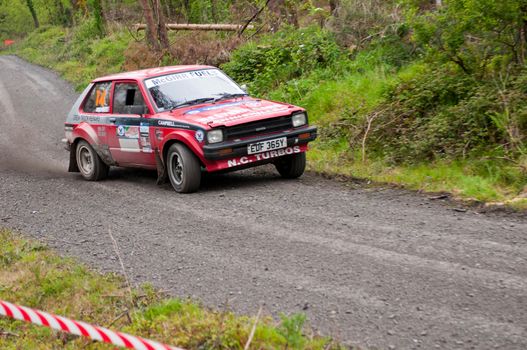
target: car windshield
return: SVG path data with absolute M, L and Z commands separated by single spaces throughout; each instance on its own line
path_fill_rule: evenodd
M 224 73 L 217 69 L 207 69 L 178 73 L 161 76 L 145 80 L 145 85 L 153 99 L 158 109 L 162 111 L 179 107 L 201 103 L 218 101 L 223 98 L 229 98 L 247 95 L 244 91 L 228 77 Z

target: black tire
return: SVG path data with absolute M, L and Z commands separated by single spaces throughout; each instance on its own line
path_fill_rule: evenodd
M 98 181 L 103 179 L 107 177 L 109 170 L 109 166 L 104 163 L 89 143 L 84 140 L 82 140 L 77 143 L 75 150 L 76 156 L 76 160 L 79 171 L 85 180 L 92 181 Z
M 292 179 L 300 177 L 304 173 L 306 165 L 306 156 L 304 151 L 302 153 L 285 156 L 280 158 L 275 164 L 277 170 L 283 178 Z
M 171 145 L 167 153 L 166 164 L 168 177 L 175 191 L 181 193 L 188 193 L 195 192 L 199 189 L 201 180 L 201 166 L 196 156 L 185 146 L 176 142 L 175 144 Z

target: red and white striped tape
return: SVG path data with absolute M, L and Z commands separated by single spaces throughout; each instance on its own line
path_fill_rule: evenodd
M 88 324 L 84 322 L 72 320 L 61 316 L 54 315 L 22 306 L 15 305 L 5 301 L 0 300 L 0 315 L 6 316 L 11 318 L 28 322 L 38 325 L 44 326 L 76 335 L 92 339 L 93 340 L 112 344 L 121 347 L 142 350 L 183 350 L 183 349 L 162 344 L 157 342 L 123 333 L 112 331 L 108 329 Z

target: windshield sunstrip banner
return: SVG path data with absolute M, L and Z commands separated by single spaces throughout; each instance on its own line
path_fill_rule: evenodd
M 205 70 L 192 71 L 188 72 L 176 73 L 162 76 L 145 80 L 145 84 L 148 89 L 158 86 L 163 85 L 174 82 L 183 80 L 208 78 L 215 77 L 219 75 L 219 71 L 212 69 L 207 69 Z

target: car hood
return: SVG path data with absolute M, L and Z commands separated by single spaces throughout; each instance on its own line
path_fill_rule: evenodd
M 213 128 L 223 126 L 231 126 L 256 121 L 263 119 L 287 115 L 303 109 L 292 105 L 258 99 L 248 98 L 238 99 L 227 100 L 212 104 L 204 104 L 175 110 L 169 113 L 176 119 L 194 124 L 199 124 Z

